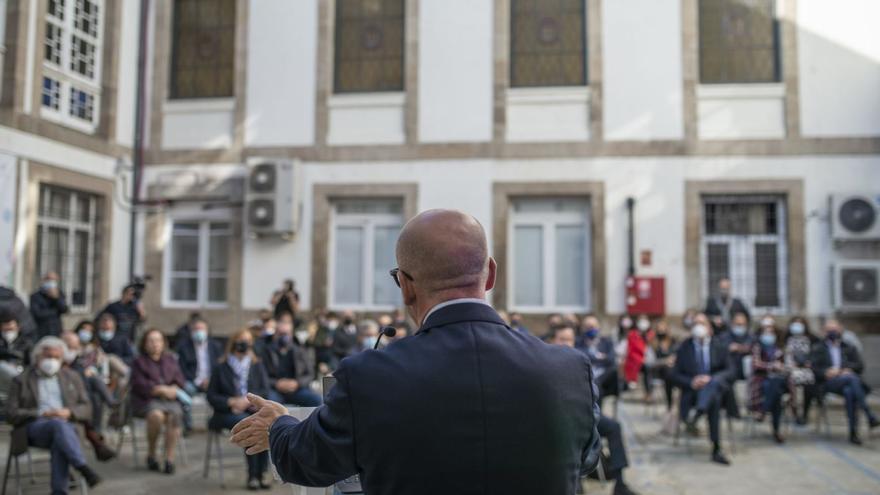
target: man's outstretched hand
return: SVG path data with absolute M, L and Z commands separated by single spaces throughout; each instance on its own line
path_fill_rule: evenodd
M 268 450 L 269 446 L 269 429 L 276 419 L 287 414 L 288 410 L 285 406 L 276 402 L 270 401 L 256 395 L 248 393 L 246 397 L 256 412 L 233 427 L 231 441 L 236 445 L 246 449 L 246 454 L 251 455 Z

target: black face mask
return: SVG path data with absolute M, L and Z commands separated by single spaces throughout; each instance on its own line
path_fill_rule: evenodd
M 248 342 L 244 341 L 238 341 L 233 344 L 233 351 L 237 353 L 245 353 L 249 351 L 251 346 Z
M 353 322 L 353 320 L 349 318 L 345 318 L 347 319 L 344 319 L 344 324 L 347 325 L 351 325 Z

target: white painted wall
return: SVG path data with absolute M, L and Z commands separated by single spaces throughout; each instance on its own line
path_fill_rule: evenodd
M 121 9 L 121 24 L 119 34 L 119 42 L 116 55 L 118 66 L 115 139 L 117 143 L 129 147 L 133 145 L 135 124 L 138 52 L 140 23 L 140 2 L 136 0 L 122 0 L 119 5 Z
M 402 144 L 405 140 L 404 120 L 405 98 L 404 93 L 377 93 L 334 95 L 328 101 L 329 118 L 328 143 L 332 145 L 381 144 Z
M 681 139 L 683 135 L 683 105 L 681 7 L 681 0 L 604 0 L 602 4 L 603 119 L 605 139 L 610 140 L 650 140 Z
M 493 0 L 422 0 L 419 6 L 419 31 L 418 116 L 420 141 L 430 142 L 490 141 L 492 136 L 493 62 L 492 58 Z
M 880 136 L 880 31 L 877 27 L 877 21 L 880 17 L 880 2 L 873 0 L 839 0 L 832 2 L 821 0 L 799 0 L 798 5 L 798 45 L 802 135 L 809 136 Z
M 785 99 L 784 86 L 780 84 L 746 84 L 741 85 L 702 85 L 697 87 L 698 138 L 703 139 L 782 139 L 785 135 Z
M 312 144 L 314 140 L 314 113 L 315 107 L 318 10 L 318 0 L 259 0 L 250 2 L 248 18 L 248 40 L 245 143 L 250 146 L 296 146 Z
M 563 87 L 558 88 L 512 88 L 507 91 L 507 101 L 506 140 L 512 142 L 546 142 L 585 141 L 590 138 L 589 122 L 590 118 L 589 106 L 590 92 L 588 87 Z
M 234 101 L 230 99 L 211 99 L 209 100 L 178 100 L 166 102 L 163 107 L 164 113 L 164 119 L 162 129 L 162 149 L 218 149 L 227 148 L 232 145 L 234 124 Z

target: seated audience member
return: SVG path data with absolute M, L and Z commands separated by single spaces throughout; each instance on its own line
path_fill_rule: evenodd
M 600 325 L 598 319 L 593 315 L 586 315 L 583 320 L 583 332 L 576 342 L 576 348 L 587 354 L 591 360 L 594 381 L 599 390 L 599 398 L 600 408 L 605 398 L 611 396 L 619 396 L 619 381 L 617 369 L 616 358 L 613 342 L 607 337 L 600 335 Z
M 814 399 L 817 392 L 815 376 L 810 363 L 810 355 L 811 347 L 820 339 L 813 335 L 805 318 L 796 315 L 790 321 L 788 327 L 788 335 L 786 339 L 784 350 L 786 367 L 790 372 L 790 384 L 795 387 L 803 387 L 804 392 L 802 413 L 797 411 L 797 405 L 792 400 L 792 408 L 799 425 L 805 425 L 811 403 Z
M 514 330 L 527 335 L 531 334 L 528 328 L 524 324 L 522 320 L 522 316 L 519 312 L 514 312 L 510 314 L 510 327 Z
M 656 332 L 652 327 L 651 321 L 647 315 L 642 314 L 637 319 L 636 326 L 639 336 L 644 342 L 644 347 L 642 364 L 639 370 L 643 380 L 644 394 L 644 399 L 646 403 L 653 403 L 653 378 L 654 374 L 653 367 L 656 363 L 656 357 L 654 353 L 654 343 L 656 336 Z
M 22 452 L 29 446 L 50 450 L 51 476 L 51 489 L 53 494 L 67 494 L 69 487 L 69 467 L 76 469 L 91 488 L 101 481 L 99 476 L 87 465 L 74 424 L 78 421 L 89 421 L 91 417 L 90 401 L 80 376 L 74 371 L 62 368 L 63 358 L 67 349 L 62 339 L 49 336 L 42 339 L 34 346 L 32 358 L 33 365 L 27 367 L 23 373 L 15 378 L 10 391 L 8 409 L 8 419 L 14 428 L 12 435 L 13 451 Z
M 88 320 L 81 320 L 75 330 L 80 342 L 81 348 L 80 355 L 78 359 L 80 365 L 88 375 L 98 376 L 109 388 L 118 394 L 127 388 L 130 376 L 130 366 L 123 361 L 119 356 L 105 353 L 96 337 L 94 324 Z
M 0 314 L 9 313 L 15 316 L 19 327 L 19 331 L 33 343 L 37 333 L 37 328 L 29 309 L 22 299 L 18 296 L 12 288 L 0 286 Z
M 198 316 L 189 322 L 189 333 L 179 340 L 176 347 L 179 365 L 186 381 L 185 389 L 189 395 L 193 395 L 206 392 L 213 369 L 223 354 L 222 345 L 210 337 L 210 329 L 207 321 Z
M 668 412 L 672 410 L 673 401 L 674 381 L 672 380 L 671 373 L 675 363 L 675 355 L 677 351 L 677 341 L 670 330 L 668 323 L 665 319 L 660 319 L 656 325 L 656 337 L 653 344 L 653 348 L 656 361 L 653 369 L 654 375 L 662 380 L 664 384 L 666 407 Z
M 393 325 L 397 328 L 401 326 L 405 326 L 409 332 L 413 331 L 414 329 L 410 324 L 405 311 L 400 308 L 396 308 L 393 313 Z
M 270 382 L 271 389 L 268 396 L 277 402 L 305 407 L 314 407 L 320 405 L 322 401 L 320 396 L 311 390 L 310 386 L 315 377 L 313 368 L 308 361 L 305 350 L 300 344 L 294 341 L 293 334 L 293 317 L 288 313 L 282 313 L 278 319 L 276 332 L 271 342 L 265 346 L 261 360 L 266 369 Z
M 316 333 L 314 339 L 316 366 L 316 372 L 320 374 L 325 374 L 335 369 L 338 362 L 333 351 L 333 345 L 335 333 L 339 327 L 339 320 L 337 316 L 334 312 L 328 312 L 319 319 L 319 325 Z
M 146 461 L 148 469 L 152 471 L 161 471 L 156 456 L 158 437 L 164 426 L 164 454 L 165 460 L 164 473 L 173 474 L 175 470 L 174 462 L 177 442 L 180 435 L 183 413 L 180 401 L 186 402 L 188 398 L 184 390 L 185 380 L 174 356 L 166 351 L 166 341 L 164 336 L 157 328 L 151 328 L 142 335 L 139 347 L 139 356 L 133 361 L 131 383 L 131 407 L 133 416 L 146 419 L 147 425 L 148 456 Z
M 615 480 L 614 495 L 636 495 L 625 483 L 623 471 L 628 465 L 628 461 L 620 423 L 611 418 L 601 415 L 597 425 L 598 434 L 608 442 L 609 457 L 601 459 L 606 478 Z M 551 344 L 571 347 L 575 347 L 575 330 L 569 325 L 562 325 L 554 330 L 550 339 Z
M 824 387 L 824 392 L 844 396 L 849 427 L 849 441 L 853 444 L 860 446 L 862 442 L 858 434 L 859 409 L 864 411 L 871 429 L 880 426 L 880 422 L 869 407 L 865 397 L 865 388 L 860 376 L 864 368 L 864 364 L 861 356 L 856 348 L 842 340 L 842 327 L 836 319 L 828 319 L 824 326 L 824 339 L 813 346 L 811 354 L 811 363 L 816 378 L 819 384 Z
M 134 353 L 131 344 L 126 336 L 117 334 L 116 329 L 116 319 L 111 313 L 104 313 L 97 320 L 99 344 L 102 350 L 107 354 L 116 356 L 124 362 L 127 366 L 131 366 L 134 359 Z
M 90 366 L 84 366 L 82 344 L 79 338 L 73 331 L 63 331 L 61 337 L 68 349 L 64 359 L 65 365 L 79 374 L 85 385 L 90 398 L 92 409 L 91 425 L 96 431 L 100 431 L 102 427 L 104 406 L 111 407 L 116 407 L 118 403 L 109 390 L 101 376 Z
M 191 336 L 193 323 L 198 320 L 202 320 L 201 314 L 198 312 L 191 312 L 188 317 L 186 321 L 176 329 L 175 333 L 174 342 L 176 348 L 183 339 L 187 339 Z
M 699 313 L 695 317 L 690 336 L 679 346 L 672 374 L 673 378 L 681 390 L 679 417 L 686 422 L 689 430 L 694 431 L 698 420 L 702 415 L 707 415 L 710 431 L 710 437 L 713 447 L 711 460 L 722 465 L 730 465 L 729 461 L 721 450 L 719 420 L 722 397 L 729 388 L 733 371 L 730 362 L 730 358 L 726 344 L 712 337 L 712 328 L 706 315 Z
M 354 316 L 353 312 L 346 310 L 342 315 L 342 321 L 340 327 L 336 329 L 333 335 L 332 351 L 335 358 L 336 362 L 340 361 L 344 358 L 355 353 L 359 350 L 358 345 L 358 330 L 354 320 Z
M 207 392 L 207 398 L 214 411 L 210 424 L 212 429 L 230 429 L 243 419 L 255 412 L 247 398 L 247 394 L 251 393 L 264 397 L 270 393 L 269 379 L 264 367 L 253 351 L 253 337 L 247 329 L 236 331 L 229 339 L 221 362 L 213 370 Z M 246 455 L 248 475 L 247 488 L 254 491 L 259 488 L 266 489 L 272 487 L 263 480 L 269 464 L 268 451 L 253 455 Z
M 750 409 L 757 414 L 756 418 L 759 422 L 763 421 L 765 413 L 770 412 L 772 416 L 772 430 L 775 441 L 781 444 L 784 440 L 780 432 L 780 424 L 782 413 L 782 397 L 788 390 L 788 375 L 784 361 L 784 353 L 780 346 L 781 340 L 775 327 L 771 326 L 763 326 L 758 337 L 758 343 L 753 347 L 752 362 L 753 371 L 750 383 Z
M 5 398 L 14 378 L 19 375 L 29 362 L 32 343 L 30 339 L 21 333 L 16 315 L 9 311 L 0 313 L 0 398 Z
M 630 330 L 634 328 L 634 322 L 631 316 L 627 314 L 623 314 L 618 318 L 617 333 L 616 337 L 618 345 L 619 344 L 626 341 L 628 337 Z M 625 357 L 626 353 L 625 352 L 621 353 L 619 351 L 619 357 Z
M 643 369 L 646 351 L 649 341 L 652 337 L 653 333 L 650 329 L 650 321 L 646 316 L 642 315 L 638 319 L 637 325 L 630 328 L 627 334 L 626 339 L 627 344 L 624 362 L 624 380 L 632 387 L 638 380 L 638 378 Z
M 727 343 L 727 347 L 730 354 L 732 370 L 730 387 L 725 395 L 724 402 L 728 415 L 732 418 L 740 418 L 740 410 L 734 390 L 735 382 L 745 379 L 744 366 L 744 358 L 750 356 L 755 342 L 754 337 L 749 331 L 748 326 L 749 322 L 747 314 L 738 312 L 733 315 L 729 328 L 723 332 L 723 335 L 716 337 Z M 773 317 L 768 315 L 761 319 L 762 324 L 774 325 Z M 722 321 L 719 325 L 712 328 L 728 328 Z M 720 316 L 715 316 L 716 320 L 720 321 Z
M 367 350 L 372 350 L 379 338 L 379 326 L 374 320 L 364 320 L 359 323 L 358 337 L 357 352 L 361 352 Z

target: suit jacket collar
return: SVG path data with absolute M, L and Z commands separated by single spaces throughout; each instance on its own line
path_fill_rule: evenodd
M 433 328 L 447 325 L 455 323 L 480 321 L 494 323 L 510 328 L 492 307 L 488 305 L 479 303 L 469 303 L 466 302 L 447 306 L 439 309 L 432 313 L 416 333 L 416 334 L 428 331 Z

